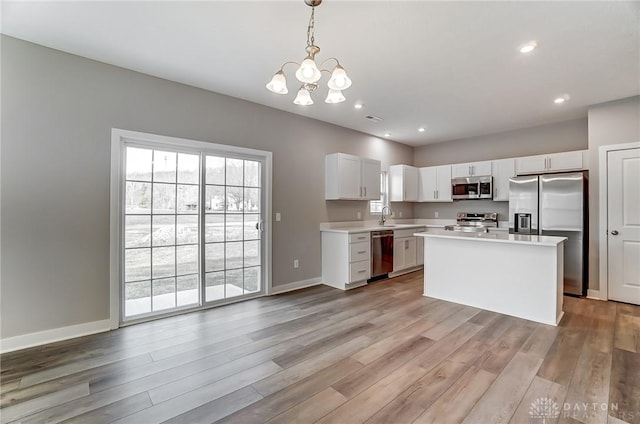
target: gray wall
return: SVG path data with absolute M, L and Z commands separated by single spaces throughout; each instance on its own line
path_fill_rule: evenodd
M 546 125 L 458 140 L 419 147 L 415 149 L 414 165 L 419 167 L 526 156 L 540 154 L 580 150 L 586 150 L 588 146 L 588 128 L 586 119 L 579 119 Z M 458 201 L 451 203 L 417 203 L 414 207 L 414 217 L 419 218 L 434 218 L 437 210 L 440 219 L 455 219 L 456 213 L 460 211 L 477 212 L 499 212 L 499 220 L 508 220 L 508 202 L 494 202 L 490 200 L 474 200 L 472 201 Z
M 380 159 L 384 169 L 392 164 L 413 163 L 413 151 L 411 147 L 244 101 L 108 65 L 3 36 L 2 43 L 1 250 L 2 338 L 94 321 L 107 319 L 109 306 L 109 189 L 111 128 L 117 128 L 273 151 L 273 212 L 282 212 L 282 221 L 273 225 L 273 285 L 280 285 L 321 276 L 321 261 L 319 223 L 327 221 L 355 220 L 358 210 L 368 219 L 368 202 L 324 201 L 324 158 L 327 153 L 342 152 Z M 409 219 L 412 215 L 412 204 L 398 205 L 394 209 Z M 293 270 L 293 258 L 300 259 L 300 269 Z
M 590 188 L 589 193 L 590 199 L 590 266 L 589 270 L 590 288 L 599 289 L 599 213 L 599 147 L 605 145 L 620 144 L 640 141 L 640 96 L 633 97 L 591 106 L 588 111 L 588 137 L 590 164 Z

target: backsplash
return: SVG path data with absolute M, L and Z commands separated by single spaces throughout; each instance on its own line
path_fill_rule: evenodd
M 413 213 L 414 218 L 421 219 L 432 219 L 436 218 L 435 213 L 438 212 L 438 219 L 455 219 L 458 212 L 497 212 L 499 221 L 508 221 L 508 202 L 495 202 L 491 200 L 461 200 L 457 201 L 444 203 L 415 203 Z

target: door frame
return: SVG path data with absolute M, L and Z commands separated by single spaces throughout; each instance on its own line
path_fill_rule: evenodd
M 635 142 L 601 146 L 599 148 L 599 170 L 598 174 L 599 180 L 599 225 L 598 229 L 599 245 L 599 298 L 602 300 L 608 300 L 608 233 L 608 160 L 608 153 L 613 151 L 626 150 L 640 148 L 640 142 Z
M 184 147 L 201 150 L 216 150 L 244 155 L 264 156 L 264 183 L 265 187 L 264 212 L 264 229 L 263 234 L 265 246 L 263 262 L 264 270 L 264 294 L 255 297 L 272 295 L 272 156 L 272 152 L 229 145 L 159 135 L 134 131 L 112 128 L 111 135 L 110 195 L 110 252 L 109 279 L 110 283 L 109 296 L 109 320 L 111 330 L 121 327 L 121 270 L 120 249 L 122 241 L 122 230 L 123 186 L 121 182 L 125 177 L 124 160 L 124 146 L 126 140 L 146 142 L 150 142 L 158 146 L 165 144 L 174 148 Z M 222 304 L 207 305 L 204 301 L 202 306 L 196 309 L 208 309 Z M 177 311 L 166 316 L 184 313 L 184 311 Z M 124 325 L 135 323 L 131 321 Z

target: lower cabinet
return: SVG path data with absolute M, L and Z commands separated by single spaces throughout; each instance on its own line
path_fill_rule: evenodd
M 394 273 L 398 272 L 419 266 L 424 264 L 423 243 L 422 237 L 417 237 L 412 234 L 425 231 L 425 228 L 411 228 L 413 229 L 399 230 L 394 231 Z
M 367 280 L 371 277 L 371 254 L 370 247 L 371 243 L 370 232 L 354 233 L 352 234 L 322 231 L 322 278 L 324 284 L 344 290 L 354 288 L 366 284 Z

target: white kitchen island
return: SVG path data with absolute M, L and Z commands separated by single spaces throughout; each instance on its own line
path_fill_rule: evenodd
M 555 326 L 559 323 L 563 315 L 563 244 L 567 238 L 562 237 L 517 235 L 504 233 L 466 233 L 438 230 L 414 234 L 424 238 L 424 295 L 435 298 L 475 307 Z

